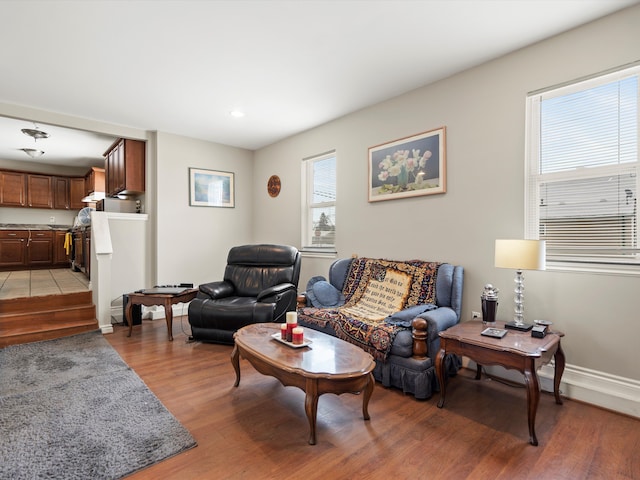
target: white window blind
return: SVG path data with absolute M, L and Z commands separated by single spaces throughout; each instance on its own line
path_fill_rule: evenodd
M 336 152 L 330 152 L 307 159 L 303 163 L 303 201 L 302 238 L 303 251 L 326 253 L 335 253 L 336 217 Z
M 600 265 L 623 264 L 640 265 L 637 224 L 638 162 L 638 87 L 638 66 L 537 94 L 528 97 L 527 148 L 525 215 L 526 238 L 546 240 L 548 262 Z

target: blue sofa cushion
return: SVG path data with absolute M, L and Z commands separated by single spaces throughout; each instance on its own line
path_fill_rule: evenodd
M 318 276 L 311 278 L 307 284 L 306 293 L 313 306 L 317 308 L 327 308 L 340 306 L 345 303 L 345 298 L 339 290 L 324 279 L 324 277 Z

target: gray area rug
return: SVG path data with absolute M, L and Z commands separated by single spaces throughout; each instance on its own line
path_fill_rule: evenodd
M 112 348 L 99 331 L 95 331 L 61 339 L 0 348 L 0 479 L 118 479 L 195 446 L 195 440 Z

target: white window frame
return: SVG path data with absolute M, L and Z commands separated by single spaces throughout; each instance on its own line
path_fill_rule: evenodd
M 337 253 L 335 243 L 335 237 L 337 230 L 335 221 L 336 209 L 336 201 L 314 202 L 313 196 L 314 176 L 314 163 L 331 158 L 335 158 L 337 171 L 337 154 L 335 150 L 327 152 L 303 159 L 301 171 L 301 192 L 302 196 L 301 221 L 301 242 L 303 255 L 308 256 L 335 257 Z M 329 220 L 333 225 L 333 230 L 332 234 L 328 234 L 323 233 L 323 240 L 334 239 L 332 243 L 324 243 L 320 245 L 314 245 L 314 232 L 313 209 L 329 208 L 333 207 L 334 213 L 334 218 Z
M 609 72 L 568 84 L 532 93 L 527 96 L 525 175 L 525 239 L 539 239 L 542 226 L 540 218 L 541 185 L 555 181 L 576 180 L 586 182 L 609 175 L 613 177 L 626 175 L 631 179 L 635 178 L 635 189 L 632 200 L 635 204 L 640 185 L 638 175 L 640 168 L 636 152 L 635 161 L 603 166 L 579 168 L 544 174 L 539 172 L 541 119 L 540 104 L 545 99 L 569 94 L 633 76 L 637 76 L 640 90 L 640 64 L 635 64 L 618 70 Z M 547 269 L 613 274 L 640 275 L 640 252 L 637 239 L 638 212 L 636 208 L 630 216 L 635 224 L 632 247 L 585 248 L 582 252 L 575 247 L 571 247 L 564 251 L 559 248 L 547 247 Z M 594 217 L 587 217 L 585 221 L 575 221 L 576 228 L 584 228 Z M 636 142 L 640 147 L 640 117 L 637 121 L 638 129 Z M 640 91 L 637 98 L 640 104 Z

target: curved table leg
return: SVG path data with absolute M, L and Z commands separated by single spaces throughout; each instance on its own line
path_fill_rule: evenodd
M 435 362 L 435 366 L 438 380 L 440 388 L 440 398 L 437 404 L 438 408 L 442 408 L 444 404 L 446 391 L 446 387 L 444 375 L 444 363 L 445 351 L 442 347 L 438 352 L 436 356 Z
M 311 379 L 307 379 L 306 382 L 305 410 L 308 420 L 310 428 L 309 445 L 316 445 L 316 423 L 318 399 L 318 389 L 317 380 Z
M 561 405 L 563 402 L 560 396 L 560 385 L 565 366 L 565 356 L 559 341 L 556 352 L 554 355 L 554 361 L 555 365 L 554 370 L 554 392 L 556 403 Z
M 164 303 L 165 316 L 168 330 L 168 337 L 169 341 L 173 341 L 172 328 L 172 316 L 173 318 L 171 299 L 166 299 Z
M 231 358 L 232 365 L 236 373 L 236 380 L 234 384 L 234 387 L 238 387 L 240 382 L 240 378 L 239 351 L 237 345 L 234 345 L 234 347 L 232 351 Z
M 129 328 L 127 337 L 130 337 L 132 333 L 133 324 L 132 319 L 132 306 L 133 306 L 131 298 L 129 296 L 125 312 L 125 316 L 128 323 Z
M 527 393 L 528 418 L 528 422 L 530 438 L 530 444 L 536 446 L 539 444 L 535 432 L 535 420 L 540 394 L 538 378 L 535 369 L 535 363 L 532 359 L 530 364 L 525 368 L 524 375 Z
M 368 404 L 374 390 L 375 380 L 372 373 L 369 373 L 369 380 L 365 388 L 363 398 L 363 416 L 364 420 L 369 420 L 370 418 L 368 411 Z

